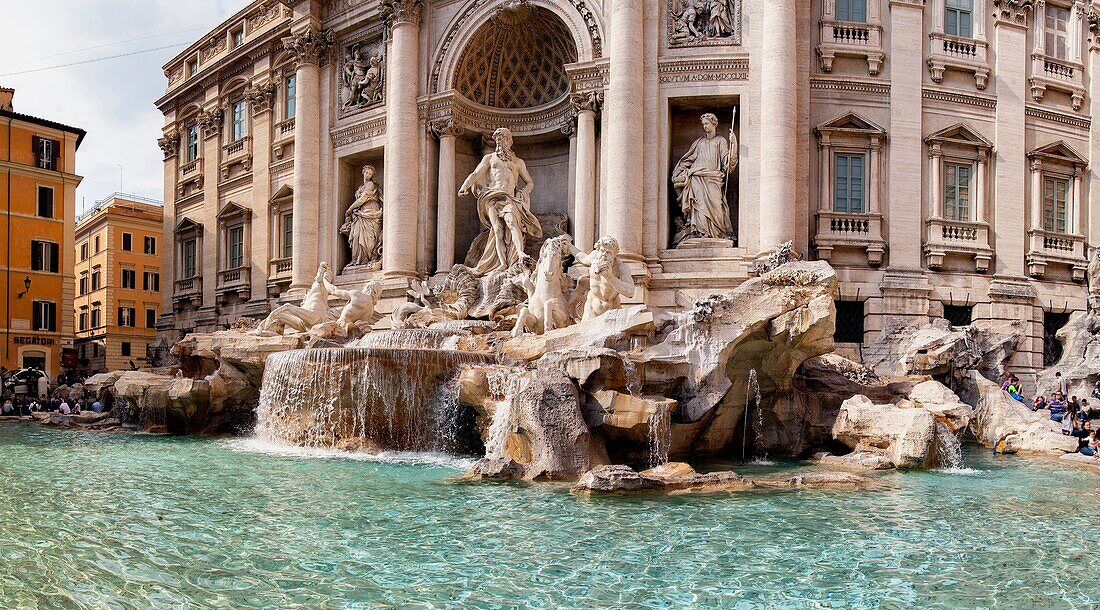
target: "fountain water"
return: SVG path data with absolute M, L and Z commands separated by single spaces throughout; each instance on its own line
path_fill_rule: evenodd
M 659 466 L 668 462 L 668 457 L 671 444 L 671 419 L 669 411 L 662 409 L 652 415 L 648 423 L 648 433 L 649 449 L 648 464 L 650 468 Z
M 749 370 L 749 375 L 747 383 L 746 400 L 744 414 L 742 448 L 742 460 L 747 460 L 747 434 L 750 424 L 750 405 L 755 399 L 755 406 L 762 425 L 762 415 L 760 411 L 761 394 L 756 370 L 754 368 Z M 759 434 L 759 430 L 754 428 L 754 434 Z
M 349 347 L 382 348 L 417 349 L 457 350 L 460 337 L 469 336 L 468 332 L 438 329 L 402 329 L 396 330 L 377 331 L 369 333 L 349 344 Z
M 963 468 L 962 449 L 961 444 L 954 432 L 948 425 L 942 422 L 936 422 L 936 445 L 939 465 L 937 466 L 946 470 L 958 470 Z
M 506 442 L 514 427 L 515 413 L 513 406 L 514 399 L 530 379 L 523 375 L 521 369 L 507 368 L 497 368 L 488 372 L 486 377 L 491 395 L 500 397 L 495 411 L 492 416 L 492 422 L 487 433 L 485 457 L 489 459 L 500 459 L 506 456 Z

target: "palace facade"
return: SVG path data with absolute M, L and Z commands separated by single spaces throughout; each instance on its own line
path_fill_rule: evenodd
M 633 300 L 659 308 L 687 307 L 700 295 L 730 289 L 751 276 L 754 261 L 788 241 L 805 257 L 830 261 L 840 276 L 837 339 L 856 354 L 888 324 L 921 324 L 935 317 L 985 326 L 1019 325 L 1027 337 L 1011 363 L 1018 372 L 1033 372 L 1058 355 L 1053 335 L 1072 311 L 1085 309 L 1088 246 L 1100 242 L 1100 190 L 1092 158 L 1099 150 L 1100 39 L 1092 0 L 720 0 L 256 0 L 166 64 L 167 92 L 156 104 L 164 114 L 165 292 L 161 328 L 176 334 L 225 326 L 241 316 L 261 317 L 280 301 L 293 301 L 311 283 L 320 261 L 330 261 L 341 285 L 382 278 L 389 308 L 397 305 L 414 277 L 431 280 L 477 253 L 475 241 L 483 230 L 474 197 L 459 194 L 463 179 L 494 146 L 490 134 L 507 126 L 534 182 L 529 204 L 546 233 L 565 232 L 585 251 L 603 234 L 616 237 L 639 287 Z M 709 192 L 725 199 L 733 231 L 719 235 L 691 233 L 675 173 L 702 134 L 701 115 L 716 115 L 718 132 L 735 150 L 736 168 Z M 358 199 L 366 165 L 374 166 L 382 197 L 381 254 L 377 265 L 355 264 L 343 229 L 348 207 Z

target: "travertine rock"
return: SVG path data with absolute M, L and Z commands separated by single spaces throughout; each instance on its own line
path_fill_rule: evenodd
M 980 329 L 976 326 L 952 327 L 945 319 L 936 319 L 932 323 L 919 327 L 912 327 L 890 320 L 875 341 L 864 348 L 864 360 L 879 376 L 932 375 L 936 376 L 978 368 L 988 375 L 996 377 L 1003 374 L 1005 363 L 1011 358 L 1023 336 L 1023 329 L 1020 323 L 1000 323 L 992 327 Z
M 188 335 L 172 348 L 172 354 L 180 360 L 184 374 L 190 377 L 204 377 L 216 371 L 219 362 L 225 362 L 234 366 L 246 375 L 250 383 L 258 388 L 262 379 L 264 364 L 268 355 L 302 347 L 303 336 L 299 335 L 279 335 L 263 336 L 231 330 L 209 333 L 193 333 Z
M 604 314 L 568 327 L 556 329 L 541 335 L 524 335 L 510 339 L 503 345 L 503 352 L 510 357 L 522 360 L 536 360 L 549 352 L 566 349 L 597 348 L 629 348 L 630 336 L 647 335 L 653 331 L 653 313 L 646 310 L 645 305 L 636 305 L 608 311 Z
M 1063 354 L 1058 362 L 1041 373 L 1037 381 L 1036 392 L 1048 395 L 1058 386 L 1053 374 L 1060 372 L 1066 381 L 1068 394 L 1082 398 L 1089 397 L 1091 402 L 1095 401 L 1090 396 L 1096 380 L 1100 378 L 1100 311 L 1072 313 L 1068 323 L 1055 334 L 1063 346 Z
M 930 412 L 905 401 L 896 405 L 875 405 L 865 396 L 857 395 L 844 402 L 833 428 L 833 437 L 856 452 L 882 453 L 896 468 L 919 468 L 931 466 L 933 457 L 933 444 L 935 440 L 935 419 Z
M 969 425 L 974 409 L 961 401 L 957 395 L 944 385 L 934 380 L 929 380 L 917 384 L 909 393 L 909 400 L 918 406 L 927 410 L 950 426 L 953 430 L 964 429 Z
M 1057 454 L 1077 451 L 1077 438 L 1060 434 L 1060 423 L 1051 421 L 1046 411 L 1033 412 L 1023 404 L 1013 399 L 995 383 L 988 380 L 976 371 L 972 370 L 964 378 L 960 390 L 962 398 L 975 407 L 974 415 L 969 428 L 973 437 L 986 446 L 1005 453 L 1030 453 Z

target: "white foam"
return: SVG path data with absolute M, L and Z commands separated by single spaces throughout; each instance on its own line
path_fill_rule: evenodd
M 764 458 L 756 458 L 751 463 L 758 466 L 773 466 L 777 462 Z
M 980 476 L 985 474 L 989 471 L 967 467 L 951 467 L 949 468 L 944 468 L 934 469 L 934 472 L 953 475 L 964 476 Z
M 275 442 L 252 436 L 219 441 L 230 450 L 238 452 L 259 453 L 269 455 L 306 459 L 342 459 L 383 463 L 407 464 L 437 466 L 452 468 L 458 470 L 466 470 L 474 463 L 474 459 L 437 452 L 411 452 L 385 451 L 377 453 L 358 451 L 348 451 L 331 448 L 310 448 Z

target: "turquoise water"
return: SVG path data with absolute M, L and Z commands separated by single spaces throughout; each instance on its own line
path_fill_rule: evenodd
M 582 498 L 550 485 L 457 485 L 444 481 L 463 465 L 443 458 L 401 463 L 279 455 L 241 441 L 70 432 L 0 424 L 0 608 L 253 608 L 276 609 L 414 608 L 1037 608 L 1093 608 L 1100 604 L 1100 568 L 1094 508 L 1100 505 L 1096 473 L 1023 458 L 995 458 L 983 451 L 967 455 L 972 473 L 890 473 L 893 490 L 860 493 L 793 491 L 671 498 L 649 496 Z M 758 472 L 794 466 L 752 466 Z

